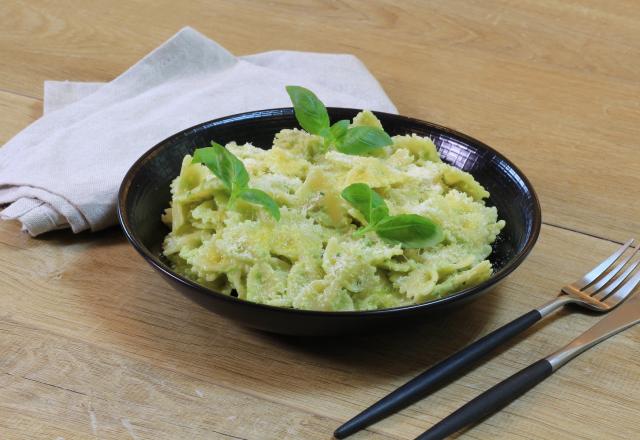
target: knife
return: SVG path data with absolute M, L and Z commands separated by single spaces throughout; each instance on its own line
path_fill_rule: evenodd
M 614 335 L 627 329 L 640 322 L 640 295 L 636 294 L 606 316 L 593 326 L 561 349 L 527 367 L 486 391 L 451 414 L 421 435 L 415 440 L 438 440 L 443 439 L 468 425 L 475 423 L 496 412 L 535 386 L 571 360 L 590 348 Z

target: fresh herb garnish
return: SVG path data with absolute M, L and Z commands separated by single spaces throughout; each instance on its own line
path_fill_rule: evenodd
M 367 185 L 363 183 L 356 183 L 349 186 L 342 191 L 341 196 L 363 215 L 368 224 L 365 228 L 359 230 L 356 234 L 361 235 L 368 231 L 373 229 L 375 225 L 383 219 L 389 216 L 389 211 L 385 202 L 379 194 L 373 190 Z
M 280 213 L 279 208 L 276 202 L 265 192 L 261 190 L 253 188 L 245 188 L 239 193 L 238 197 L 247 202 L 263 206 L 276 220 L 280 220 Z
M 330 134 L 336 141 L 340 141 L 346 134 L 349 129 L 350 124 L 349 120 L 339 120 L 330 127 Z
M 346 132 L 344 136 L 337 145 L 337 149 L 342 152 L 355 155 L 363 155 L 371 152 L 379 148 L 392 144 L 392 140 L 390 136 L 380 128 L 365 126 L 360 126 L 349 128 Z
M 367 126 L 349 127 L 349 120 L 340 120 L 330 126 L 330 121 L 326 108 L 313 92 L 303 87 L 297 86 L 287 86 L 286 89 L 292 101 L 296 118 L 302 128 L 312 134 L 322 136 L 325 140 L 325 145 L 333 144 L 338 152 L 353 155 L 363 155 L 385 146 L 392 144 L 392 140 L 388 134 L 380 128 Z
M 322 129 L 328 129 L 330 124 L 328 113 L 325 106 L 317 97 L 314 93 L 307 89 L 299 86 L 287 86 L 286 89 L 294 106 L 294 111 L 296 118 L 303 129 L 312 134 L 321 135 Z
M 405 248 L 420 248 L 434 246 L 443 240 L 443 232 L 440 226 L 428 218 L 414 214 L 405 214 L 390 216 L 388 208 L 383 198 L 366 184 L 362 183 L 356 183 L 347 187 L 342 191 L 341 196 L 362 214 L 367 223 L 365 227 L 357 231 L 355 235 L 361 235 L 370 231 L 375 231 L 379 237 L 388 242 L 401 245 Z
M 434 246 L 442 241 L 443 237 L 443 233 L 441 227 L 426 217 L 414 214 L 403 214 L 387 217 L 376 224 L 375 229 L 376 233 L 382 238 L 388 242 L 400 244 L 406 248 L 421 248 Z
M 201 163 L 208 167 L 222 182 L 226 188 L 230 191 L 228 206 L 231 207 L 238 198 L 248 202 L 262 206 L 277 220 L 281 219 L 278 204 L 265 192 L 248 186 L 250 177 L 242 161 L 221 145 L 212 141 L 210 147 L 196 149 L 193 156 L 193 163 Z

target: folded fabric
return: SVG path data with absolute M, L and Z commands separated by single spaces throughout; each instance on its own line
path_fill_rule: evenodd
M 184 28 L 110 83 L 45 82 L 44 115 L 0 148 L 0 204 L 8 205 L 0 214 L 0 218 L 20 220 L 23 229 L 34 236 L 51 230 L 69 227 L 76 233 L 88 229 L 95 231 L 116 224 L 116 198 L 121 179 L 133 162 L 156 143 L 181 130 L 204 121 L 240 112 L 291 105 L 284 88 L 288 83 L 311 88 L 329 106 L 363 108 L 394 113 L 396 109 L 375 79 L 358 59 L 351 55 L 274 51 L 236 58 L 222 47 L 191 28 Z

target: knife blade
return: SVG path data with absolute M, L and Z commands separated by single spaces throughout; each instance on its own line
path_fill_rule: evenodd
M 634 295 L 612 311 L 607 313 L 604 318 L 587 330 L 561 349 L 545 358 L 551 364 L 553 371 L 558 369 L 572 359 L 595 345 L 624 330 L 640 322 L 640 294 L 632 294 Z M 627 284 L 634 287 L 640 279 L 640 272 Z

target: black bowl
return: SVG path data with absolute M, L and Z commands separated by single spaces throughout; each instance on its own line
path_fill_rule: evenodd
M 497 206 L 499 217 L 507 222 L 495 244 L 490 259 L 494 267 L 494 274 L 483 283 L 439 299 L 420 304 L 373 311 L 343 312 L 307 311 L 256 304 L 210 290 L 174 272 L 160 256 L 161 243 L 168 230 L 160 220 L 161 213 L 169 205 L 170 197 L 169 184 L 179 173 L 182 158 L 196 148 L 209 145 L 211 140 L 224 144 L 231 141 L 250 142 L 261 148 L 270 148 L 274 135 L 282 129 L 298 126 L 291 107 L 244 113 L 206 122 L 185 130 L 163 141 L 145 153 L 128 171 L 120 188 L 118 204 L 118 217 L 127 238 L 152 267 L 181 292 L 204 307 L 244 325 L 276 333 L 296 335 L 318 335 L 346 333 L 385 327 L 393 324 L 424 319 L 427 314 L 461 304 L 489 290 L 510 273 L 523 261 L 536 242 L 541 224 L 541 212 L 538 200 L 532 186 L 522 172 L 502 155 L 486 145 L 468 136 L 438 125 L 402 116 L 384 113 L 375 113 L 390 135 L 414 133 L 432 138 L 444 161 L 471 173 L 492 195 L 488 203 Z M 359 110 L 343 108 L 328 108 L 332 121 L 353 118 Z

